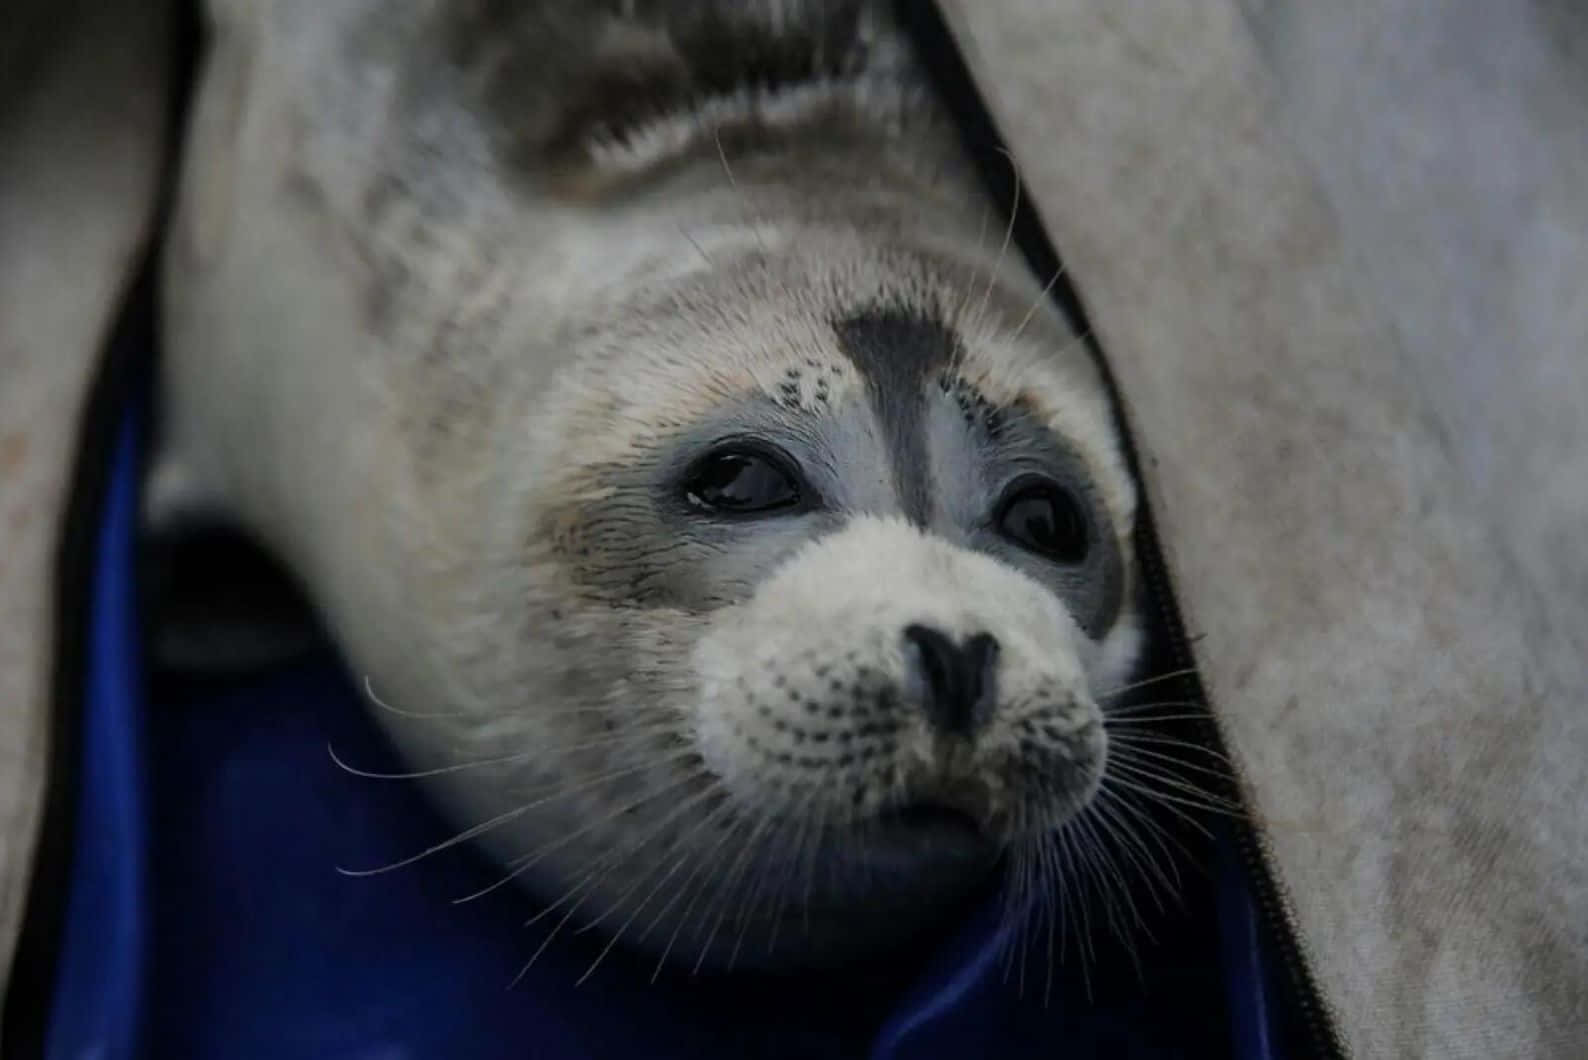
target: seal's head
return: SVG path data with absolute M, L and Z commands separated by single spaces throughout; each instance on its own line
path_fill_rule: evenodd
M 554 907 L 629 942 L 711 960 L 831 963 L 908 938 L 984 879 L 990 864 L 1065 825 L 1096 791 L 1107 751 L 1098 703 L 1134 658 L 1131 485 L 1098 369 L 1014 257 L 984 245 L 983 191 L 883 2 L 557 3 L 317 4 L 216 6 L 227 52 L 212 78 L 189 163 L 183 225 L 197 253 L 172 255 L 165 329 L 168 425 L 226 507 L 282 552 L 312 591 L 351 662 L 411 713 L 380 715 L 463 825 Z
M 500 497 L 474 585 L 490 588 L 473 613 L 520 616 L 476 669 L 499 682 L 479 695 L 493 707 L 473 735 L 483 755 L 523 750 L 506 785 L 477 772 L 460 777 L 477 809 L 501 814 L 535 793 L 558 793 L 486 837 L 554 896 L 568 890 L 629 938 L 716 957 L 794 917 L 772 959 L 793 962 L 839 959 L 907 937 L 978 883 L 1000 853 L 1049 834 L 1081 810 L 1099 786 L 1107 749 L 1098 698 L 1121 682 L 1136 652 L 1129 537 L 1135 501 L 1103 390 L 1084 348 L 1041 306 L 1035 285 L 914 250 L 810 231 L 778 248 L 712 246 L 708 263 L 645 288 L 572 339 L 581 347 L 532 415 L 504 422 L 490 482 L 527 484 Z M 764 957 L 764 946 L 743 946 L 740 962 Z

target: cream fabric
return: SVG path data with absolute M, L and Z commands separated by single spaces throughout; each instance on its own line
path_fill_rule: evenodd
M 1438 285 L 1395 270 L 1436 269 L 1439 252 L 1465 253 L 1463 240 L 1395 241 L 1469 223 L 1461 207 L 1485 200 L 1481 180 L 1398 189 L 1400 206 L 1422 204 L 1415 223 L 1352 195 L 1371 193 L 1378 141 L 1354 139 L 1328 88 L 1356 76 L 1342 57 L 1383 78 L 1389 13 L 1344 36 L 1373 43 L 1355 50 L 1317 37 L 1326 16 L 1311 8 L 1312 33 L 1286 37 L 1303 15 L 1231 0 L 958 0 L 958 31 L 1098 330 L 1129 407 L 1179 595 L 1213 701 L 1251 787 L 1306 948 L 1348 1046 L 1356 1057 L 1584 1057 L 1588 1052 L 1588 604 L 1585 583 L 1583 384 L 1588 375 L 1581 269 L 1554 276 L 1562 258 L 1582 262 L 1582 214 L 1558 194 L 1562 227 L 1527 233 L 1558 255 L 1547 263 L 1489 261 L 1513 315 L 1496 323 L 1458 351 Z M 1305 162 L 1356 150 L 1323 177 Z M 1390 250 L 1391 261 L 1357 274 L 1351 264 Z M 1430 48 L 1425 74 L 1460 59 Z M 1400 135 L 1459 137 L 1409 122 Z M 1545 314 L 1548 326 L 1520 327 L 1525 312 Z M 1521 141 L 1538 133 L 1520 125 L 1504 134 Z M 1483 69 L 1465 87 L 1481 100 Z
M 160 4 L 141 0 L 103 0 L 54 8 L 47 16 L 31 17 L 42 5 L 26 3 L 0 17 L 8 65 L 0 82 L 0 989 L 8 977 L 36 835 L 47 744 L 45 710 L 50 689 L 53 565 L 82 400 L 120 292 L 148 233 L 162 140 L 165 42 Z

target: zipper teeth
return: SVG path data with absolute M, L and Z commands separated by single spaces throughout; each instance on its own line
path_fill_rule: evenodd
M 1193 712 L 1204 715 L 1195 726 L 1207 749 L 1220 755 L 1227 766 L 1226 793 L 1244 811 L 1236 824 L 1236 844 L 1260 917 L 1269 928 L 1269 939 L 1283 964 L 1316 1055 L 1343 1060 L 1348 1055 L 1306 958 L 1292 907 L 1273 871 L 1271 853 L 1265 837 L 1252 819 L 1245 794 L 1235 774 L 1223 728 L 1208 701 L 1184 625 L 1172 594 L 1155 522 L 1143 498 L 1138 519 L 1137 552 L 1145 582 L 1158 609 L 1161 626 L 1167 636 L 1172 670 L 1183 670 Z M 1141 477 L 1134 444 L 1126 431 L 1127 456 Z M 1112 376 L 1105 370 L 1112 391 L 1114 387 Z M 1094 351 L 1101 360 L 1100 348 L 1094 346 Z
M 1301 1006 L 1304 1021 L 1313 1038 L 1313 1044 L 1322 1048 L 1329 1055 L 1344 1059 L 1346 1051 L 1308 964 L 1303 957 L 1294 915 L 1287 895 L 1272 876 L 1272 864 L 1266 840 L 1251 823 L 1244 821 L 1237 838 L 1237 844 L 1262 916 L 1281 924 L 1284 930 L 1280 956 Z

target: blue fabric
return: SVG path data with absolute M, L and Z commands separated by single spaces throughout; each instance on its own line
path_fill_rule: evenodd
M 1267 1060 L 1277 1056 L 1267 964 L 1261 943 L 1257 914 L 1232 837 L 1226 831 L 1219 836 L 1218 891 L 1221 945 L 1229 1002 L 1234 1055 L 1245 1060 Z
M 96 548 L 80 753 L 79 801 L 75 831 L 74 873 L 61 945 L 57 992 L 49 1021 L 48 1054 L 51 1059 L 134 1056 L 144 995 L 147 825 L 142 690 L 133 577 L 133 557 L 142 435 L 141 408 L 129 407 L 119 428 Z
M 105 517 L 94 598 L 92 660 L 85 719 L 77 857 L 50 1041 L 50 1057 L 173 1057 L 213 1060 L 296 1058 L 500 1058 L 844 1057 L 907 1060 L 978 1056 L 1162 1057 L 1216 1055 L 1266 1060 L 1267 1001 L 1250 900 L 1233 858 L 1218 866 L 1219 898 L 1203 949 L 1154 955 L 1142 979 L 1095 977 L 1089 988 L 1066 970 L 1047 1004 L 1006 984 L 994 943 L 990 905 L 925 949 L 919 964 L 886 972 L 787 979 L 666 973 L 652 984 L 653 962 L 616 948 L 582 987 L 573 985 L 604 943 L 594 935 L 561 935 L 516 987 L 508 988 L 549 925 L 525 928 L 525 898 L 509 886 L 465 905 L 452 902 L 494 880 L 499 872 L 464 845 L 381 876 L 354 880 L 333 869 L 387 864 L 451 834 L 411 783 L 357 779 L 334 766 L 326 747 L 372 771 L 401 768 L 330 654 L 244 682 L 153 682 L 145 710 L 131 577 L 139 429 L 131 417 L 121 435 Z M 1220 971 L 1236 997 L 1222 997 Z

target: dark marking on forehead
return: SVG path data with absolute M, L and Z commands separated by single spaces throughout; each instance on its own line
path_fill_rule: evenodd
M 961 346 L 958 335 L 944 323 L 908 308 L 881 306 L 834 322 L 840 348 L 864 378 L 870 402 L 883 430 L 899 501 L 907 518 L 925 527 L 933 511 L 931 474 L 926 432 L 926 380 L 942 374 L 955 359 Z

